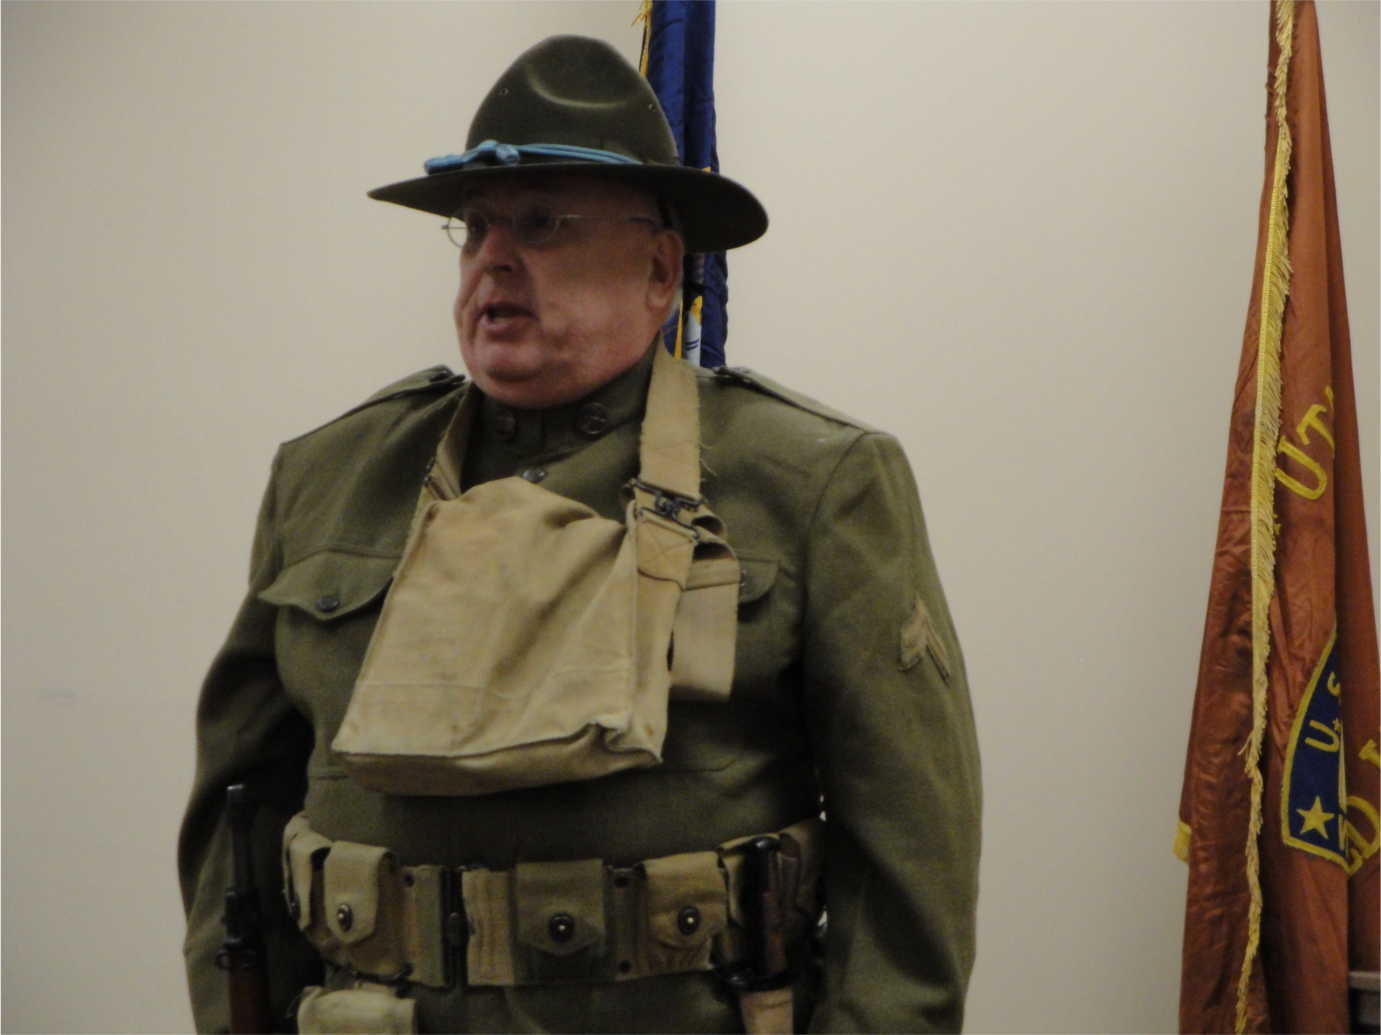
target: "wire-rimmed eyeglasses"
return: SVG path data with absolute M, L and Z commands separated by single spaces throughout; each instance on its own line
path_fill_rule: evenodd
M 534 204 L 520 208 L 510 215 L 501 216 L 486 208 L 466 205 L 450 216 L 442 228 L 453 243 L 464 252 L 473 253 L 481 246 L 492 225 L 507 225 L 517 244 L 526 247 L 540 247 L 553 241 L 565 226 L 575 221 L 595 221 L 644 223 L 655 228 L 662 226 L 657 220 L 646 216 L 606 216 L 556 212 L 544 205 Z

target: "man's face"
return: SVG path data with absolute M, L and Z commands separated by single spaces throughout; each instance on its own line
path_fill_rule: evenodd
M 655 203 L 645 193 L 623 186 L 567 175 L 516 185 L 484 186 L 466 197 L 462 211 L 487 218 L 488 229 L 460 250 L 460 284 L 453 311 L 462 357 L 470 375 L 485 394 L 520 409 L 558 405 L 584 396 L 632 366 L 642 356 L 664 318 L 678 285 L 682 251 L 679 236 L 661 226 Z M 510 219 L 528 220 L 541 215 L 587 217 L 564 221 L 546 244 L 524 244 Z

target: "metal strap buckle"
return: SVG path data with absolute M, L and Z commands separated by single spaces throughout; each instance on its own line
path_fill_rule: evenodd
M 682 511 L 694 511 L 705 505 L 706 499 L 702 496 L 692 497 L 648 483 L 640 478 L 634 478 L 631 483 L 634 489 L 640 490 L 653 496 L 653 511 L 663 518 L 689 528 L 694 528 L 692 523 L 682 519 L 680 515 Z

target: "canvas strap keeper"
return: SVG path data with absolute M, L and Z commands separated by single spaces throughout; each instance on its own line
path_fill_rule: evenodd
M 735 839 L 711 850 L 660 857 L 622 868 L 599 860 L 520 863 L 510 870 L 430 865 L 402 866 L 385 848 L 323 838 L 299 815 L 285 829 L 284 875 L 287 900 L 298 903 L 294 918 L 324 959 L 366 980 L 449 988 L 460 976 L 468 985 L 506 987 L 543 984 L 616 982 L 666 974 L 709 971 L 743 961 L 748 951 L 742 904 L 743 864 L 737 849 L 752 838 Z M 779 832 L 782 900 L 792 942 L 802 942 L 818 916 L 822 822 L 811 818 Z

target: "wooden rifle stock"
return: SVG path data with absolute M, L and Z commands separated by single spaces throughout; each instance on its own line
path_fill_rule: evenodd
M 226 808 L 233 856 L 232 881 L 225 894 L 225 938 L 216 959 L 217 966 L 226 972 L 230 1011 L 230 1031 L 239 1035 L 274 1031 L 262 930 L 262 921 L 254 879 L 251 828 L 256 805 L 244 784 L 234 784 L 227 788 Z

